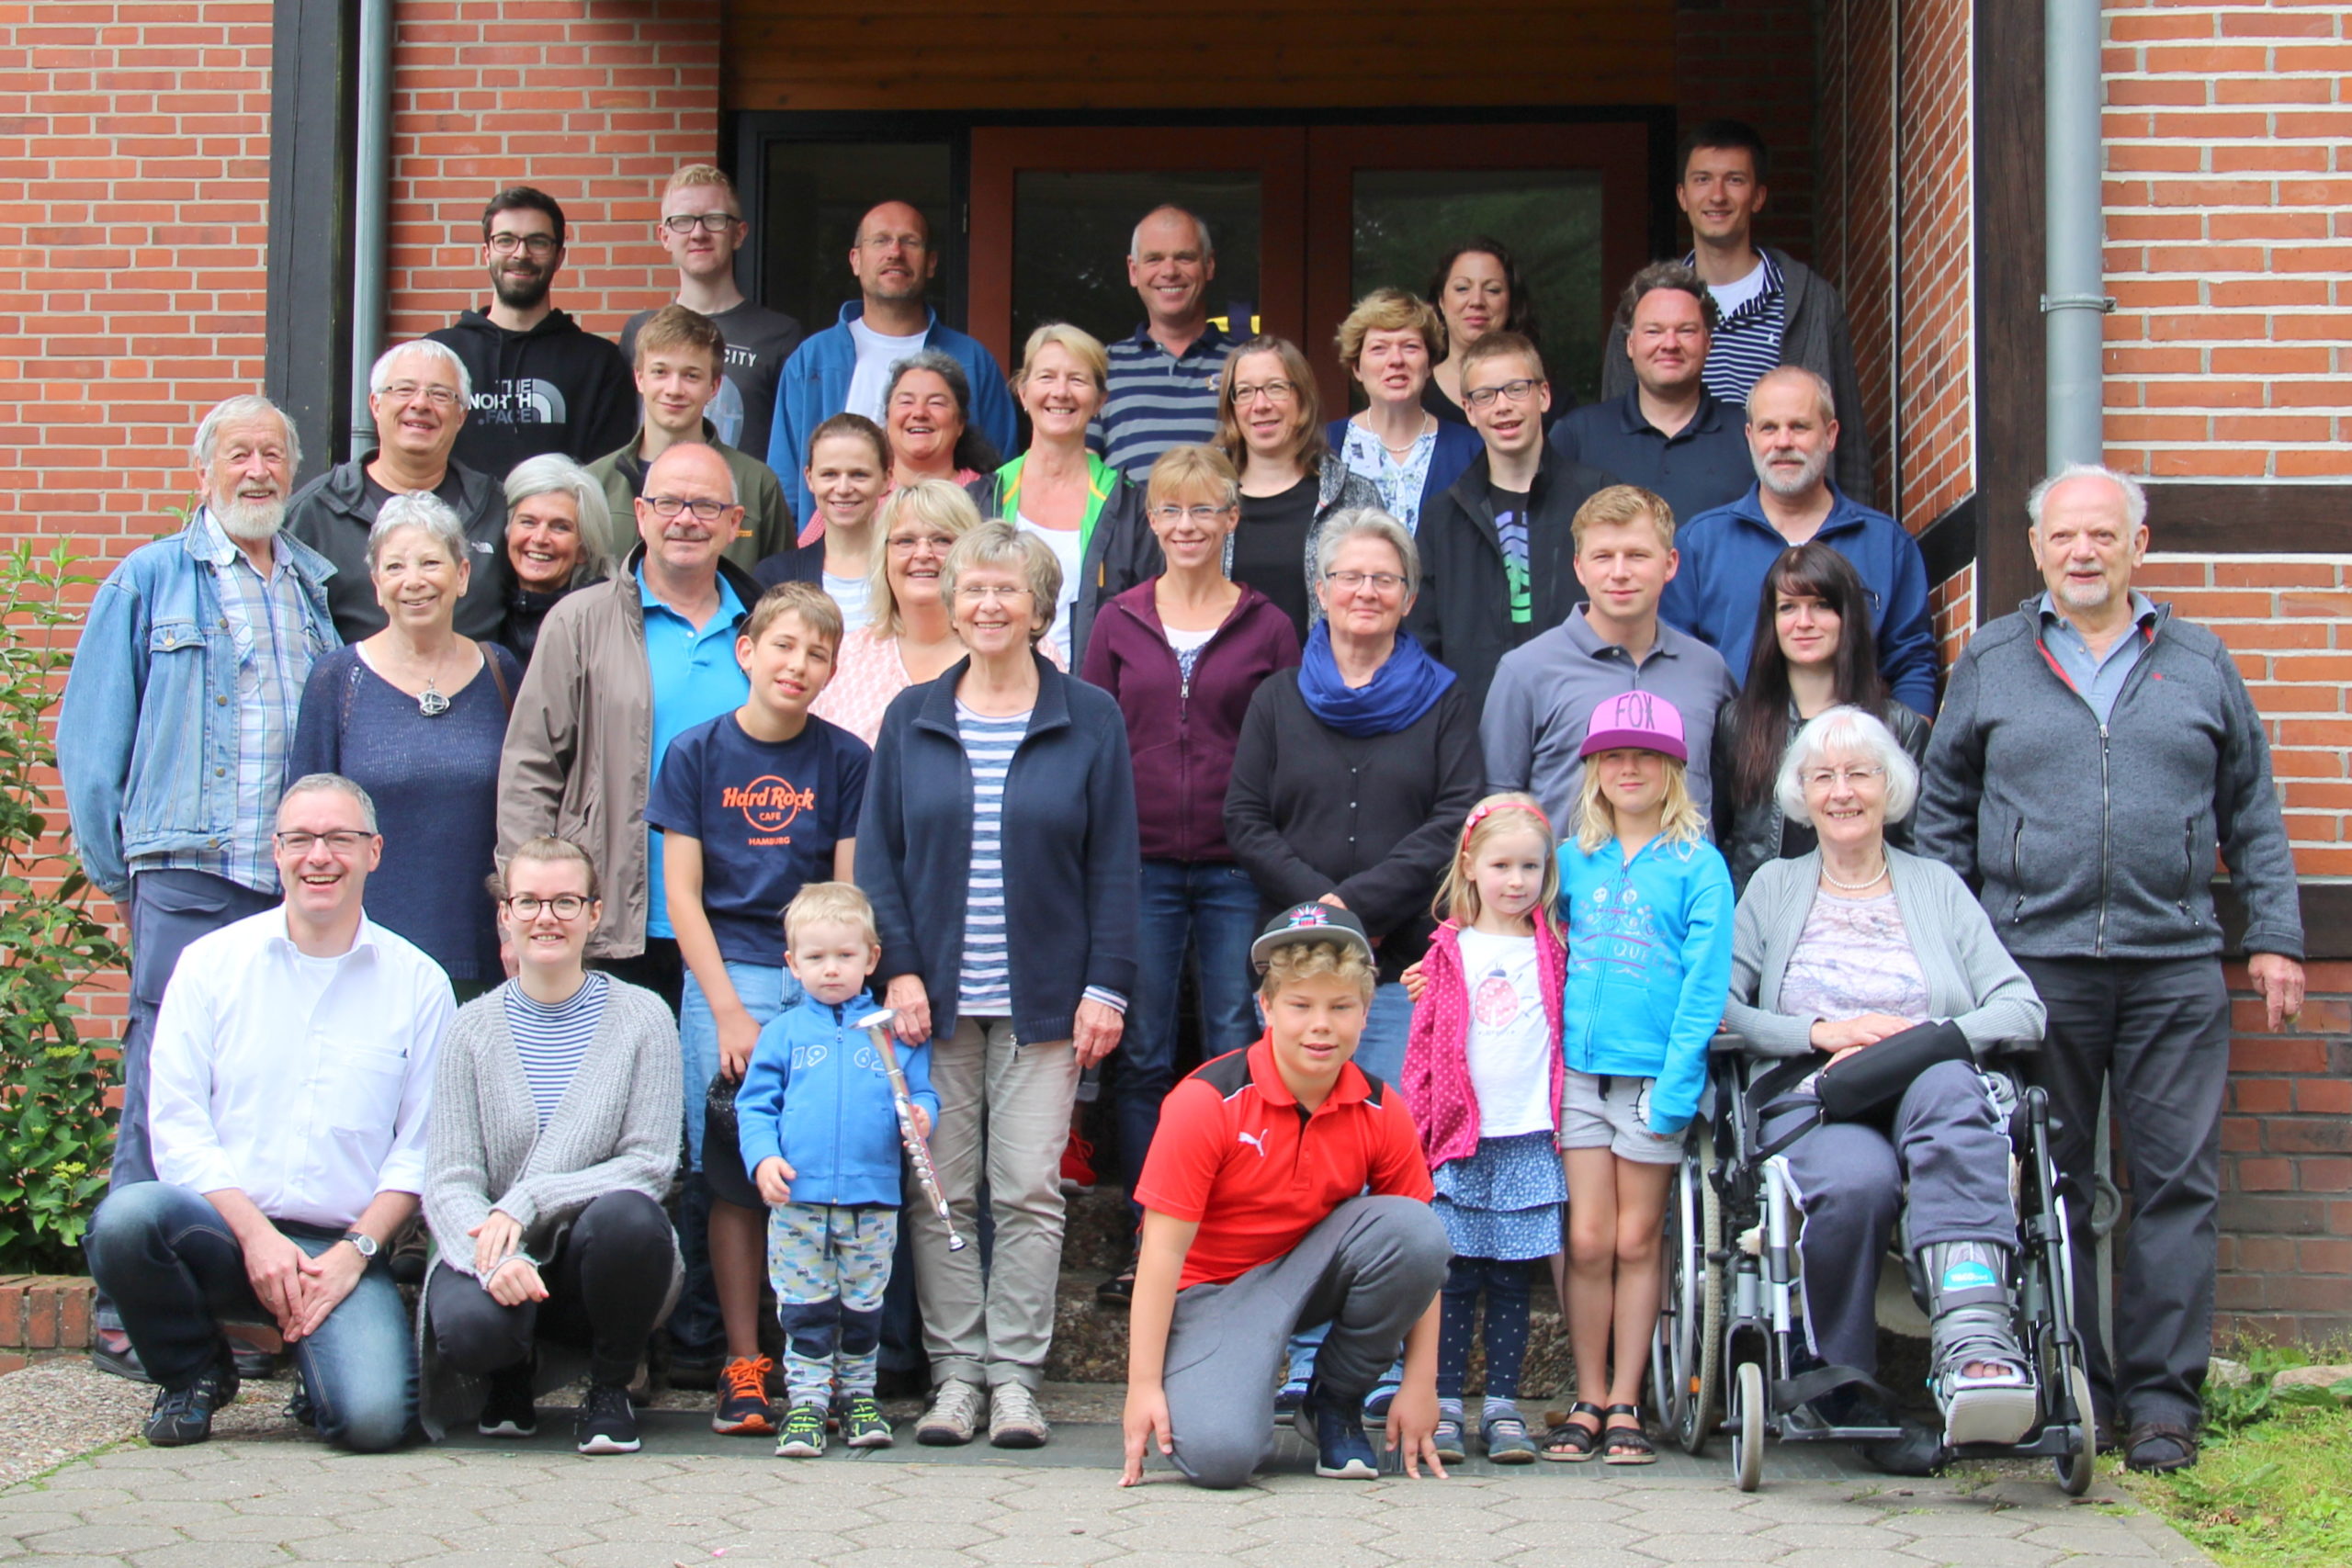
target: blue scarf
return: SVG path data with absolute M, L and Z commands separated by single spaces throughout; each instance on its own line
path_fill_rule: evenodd
M 1307 709 L 1319 722 L 1348 736 L 1359 738 L 1397 733 L 1418 722 L 1454 682 L 1456 673 L 1431 659 L 1409 633 L 1397 632 L 1393 652 L 1363 687 L 1350 688 L 1336 666 L 1328 622 L 1318 621 L 1310 632 L 1303 651 L 1297 683 Z

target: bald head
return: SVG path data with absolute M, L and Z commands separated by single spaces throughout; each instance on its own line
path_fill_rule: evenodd
M 707 585 L 716 573 L 719 555 L 735 537 L 742 517 L 733 476 L 724 457 L 714 448 L 699 442 L 672 445 L 658 456 L 647 472 L 643 492 L 636 502 L 636 514 L 650 575 L 658 573 L 673 582 Z
M 912 204 L 893 200 L 877 204 L 861 219 L 850 263 L 867 307 L 901 305 L 920 299 L 937 268 L 937 256 L 932 245 L 928 222 Z

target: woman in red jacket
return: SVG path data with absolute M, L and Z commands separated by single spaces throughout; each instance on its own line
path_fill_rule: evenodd
M 1179 980 L 1188 944 L 1198 952 L 1205 1057 L 1242 1048 L 1259 1034 L 1248 952 L 1258 925 L 1259 892 L 1233 861 L 1221 817 L 1238 732 L 1255 690 L 1269 675 L 1299 663 L 1299 643 L 1289 617 L 1259 591 L 1229 581 L 1226 571 L 1240 504 L 1237 473 L 1225 457 L 1209 446 L 1179 446 L 1161 455 L 1149 472 L 1145 512 L 1168 563 L 1163 573 L 1115 596 L 1102 610 L 1086 644 L 1082 675 L 1114 696 L 1125 715 L 1135 771 L 1142 862 L 1141 961 L 1124 1047 L 1106 1062 L 1131 1213 L 1142 1220 L 1132 1195 L 1174 1072 Z M 1125 1304 L 1133 1293 L 1133 1252 L 1125 1266 L 1097 1292 L 1106 1303 Z

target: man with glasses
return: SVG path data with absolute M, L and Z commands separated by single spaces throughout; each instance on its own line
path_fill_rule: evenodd
M 1109 369 L 1103 404 L 1090 436 L 1111 466 L 1142 480 L 1159 457 L 1172 446 L 1212 443 L 1217 425 L 1216 382 L 1229 351 L 1242 339 L 1209 320 L 1206 289 L 1216 275 L 1216 258 L 1207 224 L 1182 208 L 1166 205 L 1147 215 L 1134 231 L 1126 264 L 1128 280 L 1142 302 L 1147 320 L 1131 337 L 1108 346 Z
M 404 1305 L 384 1254 L 396 1231 L 416 1212 L 425 1172 L 425 1131 L 436 1051 L 455 1014 L 449 981 L 427 955 L 363 915 L 363 889 L 382 855 L 373 804 L 359 785 L 335 774 L 311 774 L 291 784 L 277 808 L 271 843 L 283 901 L 192 942 L 168 987 L 155 1028 L 149 1113 L 156 1179 L 113 1191 L 94 1215 L 85 1245 L 94 1279 L 118 1306 L 133 1345 L 160 1388 L 142 1433 L 155 1446 L 198 1444 L 209 1438 L 213 1413 L 234 1400 L 240 1381 L 223 1323 L 269 1323 L 286 1341 L 303 1382 L 298 1403 L 331 1444 L 380 1453 L 408 1438 L 415 1414 L 416 1359 Z
M 1572 519 L 1589 496 L 1614 481 L 1611 475 L 1560 456 L 1545 443 L 1542 419 L 1552 401 L 1541 358 L 1532 342 L 1516 333 L 1498 330 L 1480 338 L 1464 352 L 1462 372 L 1464 408 L 1486 449 L 1451 487 L 1428 504 L 1417 536 L 1422 558 L 1421 586 L 1410 626 L 1429 652 L 1457 673 L 1476 705 L 1481 705 L 1502 655 L 1565 618 L 1579 596 L 1573 569 Z
M 432 492 L 464 524 L 474 571 L 456 611 L 455 628 L 459 637 L 493 640 L 501 632 L 507 590 L 503 538 L 507 512 L 501 489 L 489 476 L 453 460 L 452 451 L 467 418 L 471 378 L 456 354 L 442 343 L 422 338 L 387 350 L 371 369 L 369 404 L 379 443 L 375 453 L 335 467 L 298 491 L 287 508 L 286 533 L 322 553 L 336 569 L 326 585 L 330 611 L 342 639 L 353 643 L 383 629 L 388 619 L 373 591 L 367 544 L 380 506 L 396 494 Z
M 550 288 L 564 261 L 566 232 L 563 210 L 552 197 L 529 186 L 515 186 L 497 193 L 483 212 L 481 260 L 488 269 L 493 296 L 487 310 L 466 310 L 455 323 L 427 335 L 451 348 L 466 366 L 472 386 L 470 414 L 458 431 L 456 460 L 502 481 L 513 468 L 527 457 L 553 451 L 583 462 L 622 446 L 637 423 L 637 399 L 627 364 L 610 342 L 583 331 L 572 317 L 548 304 Z
M 706 412 L 720 442 L 759 455 L 764 452 L 772 426 L 778 380 L 783 366 L 806 335 L 797 319 L 745 299 L 735 280 L 734 260 L 748 232 L 732 180 L 714 165 L 699 164 L 683 167 L 671 176 L 662 196 L 656 237 L 676 265 L 679 281 L 674 302 L 712 320 L 724 336 L 723 382 Z M 623 326 L 618 344 L 625 362 L 636 364 L 636 337 L 656 314 L 650 310 L 633 314 Z
M 1850 498 L 1829 477 L 1840 434 L 1828 383 L 1811 370 L 1785 365 L 1762 376 L 1747 395 L 1746 433 L 1756 478 L 1742 498 L 1685 521 L 1679 536 L 1682 562 L 1659 607 L 1664 619 L 1717 649 L 1740 682 L 1747 675 L 1760 596 L 1774 562 L 1785 549 L 1817 538 L 1849 559 L 1871 594 L 1879 669 L 1895 697 L 1926 717 L 1935 716 L 1939 666 L 1924 554 L 1906 530 L 1894 519 Z
M 1014 450 L 1018 423 L 1004 373 L 984 344 L 940 321 L 924 299 L 940 260 L 925 217 L 911 203 L 885 201 L 863 215 L 849 260 L 861 297 L 842 306 L 837 324 L 809 336 L 787 360 L 779 382 L 774 424 L 766 445 L 766 461 L 783 482 L 806 543 L 818 536 L 819 523 L 804 476 L 809 436 L 827 419 L 845 412 L 858 413 L 882 426 L 892 365 L 927 348 L 945 352 L 963 367 L 973 391 L 969 423 L 1002 451 Z

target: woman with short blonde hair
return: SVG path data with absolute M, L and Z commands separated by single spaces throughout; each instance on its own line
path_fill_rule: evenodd
M 1446 334 L 1437 310 L 1401 288 L 1381 288 L 1365 295 L 1340 324 L 1336 341 L 1340 359 L 1363 391 L 1367 406 L 1351 417 L 1330 422 L 1326 436 L 1347 468 L 1372 482 L 1385 511 L 1415 533 L 1427 504 L 1453 483 L 1483 451 L 1482 440 L 1471 427 L 1439 419 L 1423 405 L 1433 365 L 1442 355 Z

